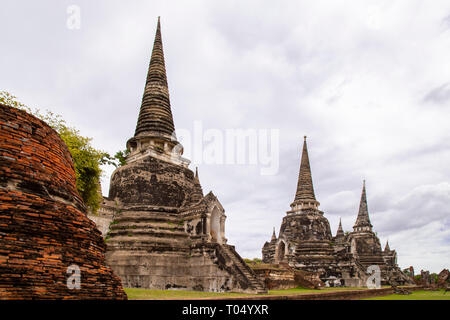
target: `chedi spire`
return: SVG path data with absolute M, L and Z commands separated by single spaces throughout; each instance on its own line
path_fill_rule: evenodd
M 368 210 L 366 193 L 365 180 L 364 180 L 363 184 L 363 188 L 361 196 L 360 205 L 358 214 L 357 219 L 354 226 L 354 231 L 370 231 L 372 230 L 372 226 L 370 220 Z
M 311 172 L 308 153 L 307 146 L 306 137 L 305 135 L 304 140 L 302 154 L 299 174 L 296 194 L 295 196 L 295 200 L 316 200 L 313 185 Z
M 345 239 L 345 233 L 344 233 L 341 221 L 341 218 L 339 224 L 336 234 L 335 239 L 336 243 L 342 243 Z
M 171 109 L 165 64 L 161 33 L 160 18 L 158 18 L 157 28 L 145 86 L 142 102 L 135 132 L 135 137 L 140 136 L 157 136 L 171 140 L 172 134 L 175 139 L 174 131 L 175 131 Z
M 157 27 L 143 96 L 135 132 L 134 136 L 127 141 L 127 149 L 131 152 L 127 157 L 127 162 L 129 163 L 150 155 L 159 159 L 187 167 L 190 161 L 181 157 L 183 153 L 183 146 L 176 140 L 175 130 L 171 108 L 167 80 L 162 42 L 160 20 L 158 16 Z
M 340 237 L 344 236 L 344 232 L 342 227 L 341 218 L 339 224 L 338 229 L 336 235 L 336 237 Z
M 194 191 L 192 194 L 191 199 L 193 203 L 196 203 L 202 199 L 204 195 L 203 196 L 203 192 L 199 179 L 198 172 L 198 168 L 196 167 L 194 179 L 195 186 Z
M 312 179 L 312 177 L 307 147 L 306 136 L 304 138 L 302 153 L 298 178 L 297 189 L 294 201 L 291 206 L 294 210 L 298 208 L 304 208 L 308 207 L 317 209 L 320 202 L 316 201 Z

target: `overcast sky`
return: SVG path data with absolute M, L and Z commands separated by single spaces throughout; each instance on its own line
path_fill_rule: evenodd
M 205 194 L 211 190 L 216 194 L 226 210 L 226 236 L 243 257 L 260 257 L 263 244 L 270 238 L 274 226 L 278 232 L 283 217 L 294 199 L 303 137 L 307 134 L 310 159 L 316 196 L 335 234 L 340 216 L 345 231 L 351 231 L 357 215 L 363 179 L 367 180 L 367 192 L 370 217 L 383 246 L 387 240 L 398 253 L 400 266 L 439 271 L 450 266 L 450 51 L 450 1 L 391 1 L 113 1 L 109 0 L 83 1 L 33 1 L 1 0 L 0 25 L 1 30 L 0 89 L 11 92 L 28 105 L 58 113 L 85 136 L 92 137 L 95 146 L 111 153 L 124 149 L 126 141 L 134 134 L 156 27 L 157 17 L 161 16 L 162 34 L 174 122 L 177 129 L 192 129 L 195 121 L 202 121 L 203 129 L 279 129 L 279 169 L 276 175 L 262 176 L 258 165 L 225 165 L 199 164 L 199 175 Z M 81 29 L 67 29 L 68 5 L 78 5 L 81 10 Z M 102 182 L 103 192 L 107 196 L 111 168 L 106 168 L 106 174 Z

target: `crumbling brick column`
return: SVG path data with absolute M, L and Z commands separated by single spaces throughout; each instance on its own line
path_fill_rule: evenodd
M 59 135 L 44 122 L 23 111 L 0 104 L 0 299 L 126 299 L 120 280 L 105 263 L 105 245 L 100 232 L 86 215 L 86 209 L 76 189 L 74 169 L 70 153 Z M 68 273 L 69 265 L 79 269 L 79 282 L 76 274 Z

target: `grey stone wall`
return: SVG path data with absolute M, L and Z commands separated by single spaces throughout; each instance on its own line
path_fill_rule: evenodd
M 112 175 L 111 180 L 109 194 L 109 199 L 119 202 L 124 205 L 137 204 L 144 206 L 183 207 L 191 204 L 191 194 L 196 191 L 196 187 L 194 178 L 194 174 L 190 169 L 157 159 L 153 157 L 146 157 L 146 158 L 116 169 Z

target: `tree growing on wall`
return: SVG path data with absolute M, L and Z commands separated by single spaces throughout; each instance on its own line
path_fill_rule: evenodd
M 73 127 L 68 126 L 64 119 L 59 115 L 47 110 L 45 113 L 41 113 L 39 109 L 34 110 L 17 100 L 15 96 L 6 91 L 0 91 L 0 103 L 23 110 L 35 116 L 44 121 L 58 133 L 67 146 L 72 157 L 75 169 L 77 189 L 84 202 L 92 213 L 96 213 L 102 200 L 102 196 L 100 192 L 100 178 L 102 174 L 101 165 L 106 164 L 112 164 L 117 166 L 116 159 L 120 163 L 119 159 L 112 158 L 109 154 L 100 150 L 94 148 L 91 144 L 92 138 L 82 136 L 78 130 Z
M 119 163 L 113 163 L 116 167 L 118 166 L 122 166 L 126 164 L 126 159 L 130 152 L 127 148 L 126 150 L 121 150 L 116 153 L 114 157 L 118 162 Z

